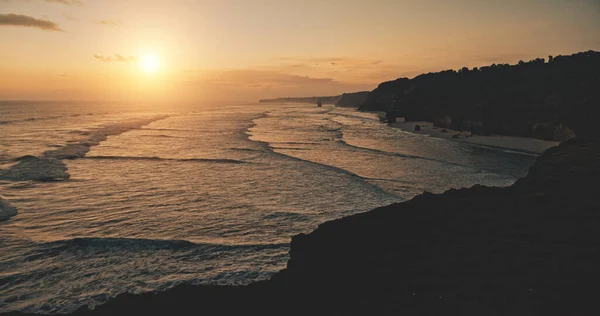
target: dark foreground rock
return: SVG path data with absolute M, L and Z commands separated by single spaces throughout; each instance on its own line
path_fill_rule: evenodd
M 407 202 L 379 208 L 372 211 L 325 223 L 312 233 L 295 236 L 292 240 L 288 268 L 275 275 L 271 280 L 240 287 L 195 286 L 183 285 L 166 292 L 138 295 L 124 294 L 92 311 L 84 307 L 75 315 L 599 315 L 600 279 L 600 203 L 597 182 L 600 177 L 600 144 L 593 142 L 571 140 L 545 152 L 531 169 L 529 175 L 508 188 L 496 188 L 475 186 L 469 189 L 451 190 L 439 195 L 425 193 Z

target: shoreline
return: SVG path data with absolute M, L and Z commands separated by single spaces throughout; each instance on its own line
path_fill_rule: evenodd
M 513 151 L 518 153 L 534 155 L 538 156 L 548 149 L 559 145 L 560 142 L 543 140 L 534 138 L 510 136 L 498 135 L 492 135 L 488 136 L 482 135 L 474 135 L 469 131 L 457 131 L 446 128 L 436 127 L 432 122 L 420 121 L 414 121 L 406 122 L 389 123 L 388 125 L 406 132 L 417 134 L 459 142 L 471 144 L 494 149 Z M 415 131 L 415 125 L 421 125 L 421 131 Z
M 385 314 L 430 315 L 448 314 L 459 315 L 597 315 L 596 291 L 592 290 L 600 280 L 596 269 L 600 258 L 593 255 L 600 244 L 600 234 L 597 228 L 598 212 L 597 188 L 593 185 L 600 171 L 600 144 L 595 141 L 582 141 L 577 139 L 564 142 L 542 154 L 527 175 L 508 188 L 475 186 L 467 189 L 452 189 L 440 194 L 424 193 L 408 201 L 378 208 L 320 224 L 312 233 L 295 235 L 291 241 L 288 266 L 267 280 L 243 286 L 192 285 L 184 284 L 163 292 L 149 292 L 141 294 L 121 294 L 92 310 L 84 305 L 70 315 L 194 315 L 200 312 L 222 315 L 256 314 L 269 315 L 381 315 Z M 20 312 L 10 312 L 5 315 L 28 315 Z

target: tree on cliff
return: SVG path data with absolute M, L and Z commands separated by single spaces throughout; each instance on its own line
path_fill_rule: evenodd
M 404 78 L 382 83 L 369 94 L 366 102 L 361 105 L 361 109 L 384 111 L 390 111 L 409 120 L 427 120 L 448 128 L 471 130 L 476 133 L 527 136 L 549 139 L 555 139 L 573 129 L 578 136 L 598 135 L 599 131 L 589 123 L 600 103 L 600 52 L 589 51 L 567 56 L 549 57 L 547 64 L 542 57 L 526 62 L 521 61 L 517 65 L 497 64 L 471 69 L 464 67 L 458 71 L 450 70 L 420 75 L 412 79 Z

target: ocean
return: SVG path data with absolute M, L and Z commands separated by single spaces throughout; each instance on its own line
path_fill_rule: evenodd
M 287 264 L 290 238 L 294 235 L 309 232 L 323 222 L 409 199 L 425 191 L 440 193 L 451 188 L 469 187 L 473 185 L 507 186 L 526 174 L 535 156 L 435 138 L 393 128 L 381 123 L 375 114 L 359 112 L 353 109 L 303 104 L 257 104 L 178 106 L 64 102 L 5 102 L 0 102 L 0 196 L 18 209 L 18 214 L 0 225 L 0 312 L 19 311 L 45 313 L 67 313 L 85 305 L 93 307 L 123 292 L 138 293 L 171 288 L 181 283 L 204 284 L 243 284 L 267 278 Z

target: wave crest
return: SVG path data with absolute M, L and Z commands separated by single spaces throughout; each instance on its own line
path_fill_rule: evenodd
M 4 170 L 0 170 L 0 180 L 19 181 L 25 181 L 29 180 L 40 181 L 48 181 L 65 180 L 70 178 L 65 163 L 60 160 L 83 158 L 90 151 L 90 147 L 95 146 L 106 140 L 108 136 L 117 135 L 135 129 L 139 128 L 152 122 L 166 118 L 168 116 L 154 116 L 151 117 L 113 124 L 106 125 L 94 131 L 79 132 L 81 135 L 88 136 L 85 139 L 59 147 L 58 149 L 48 150 L 40 157 L 28 155 L 15 159 L 18 163 Z
M 76 143 L 69 144 L 61 148 L 44 152 L 44 157 L 60 159 L 72 159 L 83 158 L 90 151 L 90 147 L 99 145 L 103 141 L 107 140 L 107 137 L 121 134 L 128 131 L 139 128 L 152 122 L 166 118 L 166 116 L 155 116 L 153 117 L 140 119 L 113 124 L 106 125 L 95 131 L 84 132 L 80 133 L 89 137 Z
M 160 161 L 167 161 L 190 162 L 202 162 L 221 163 L 240 164 L 251 163 L 246 161 L 232 159 L 206 158 L 163 158 L 154 156 L 152 157 L 128 156 L 90 156 L 85 159 L 114 160 L 137 160 Z
M 110 238 L 93 237 L 89 238 L 77 238 L 50 242 L 42 244 L 41 253 L 31 254 L 35 256 L 44 253 L 48 255 L 57 254 L 67 251 L 75 251 L 86 250 L 94 252 L 97 251 L 126 251 L 165 250 L 177 251 L 186 250 L 199 250 L 203 251 L 210 250 L 210 252 L 219 251 L 230 251 L 238 249 L 250 249 L 254 250 L 267 249 L 275 249 L 289 247 L 289 243 L 257 244 L 230 244 L 196 243 L 185 240 L 173 239 L 154 239 L 132 238 Z

